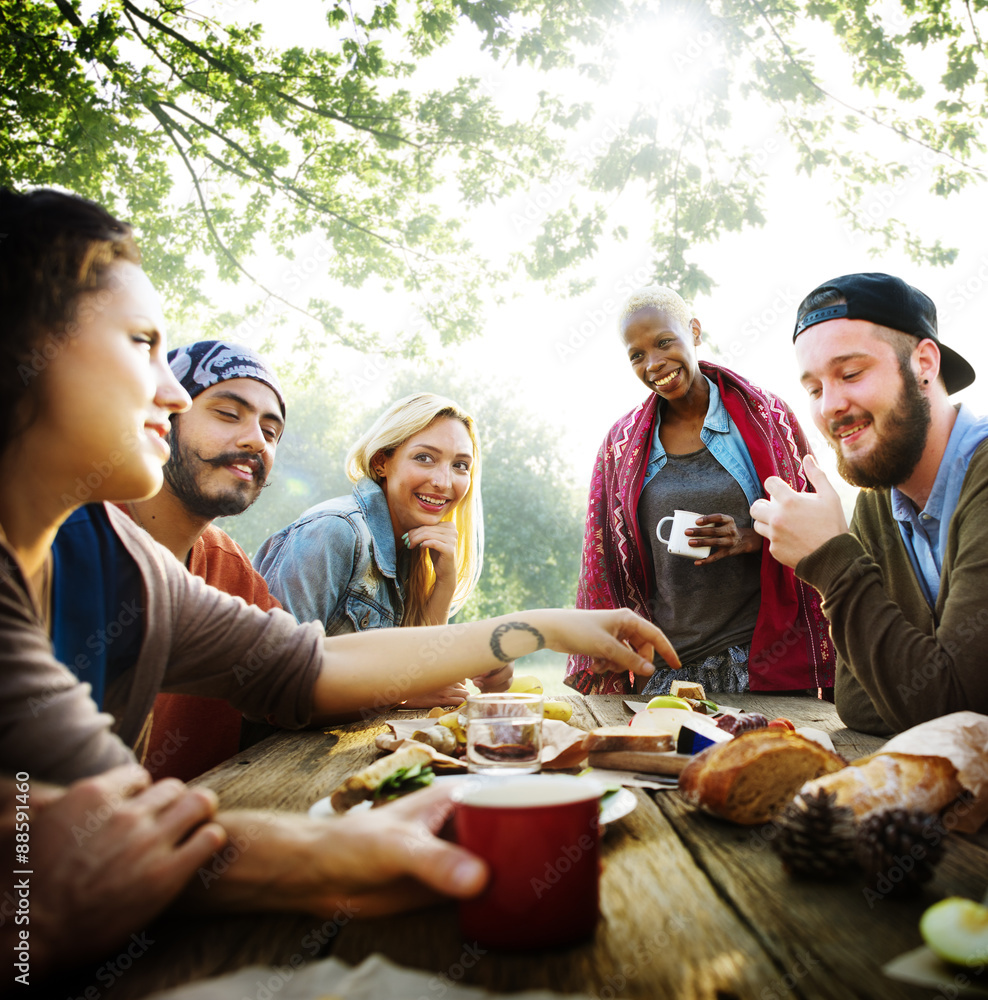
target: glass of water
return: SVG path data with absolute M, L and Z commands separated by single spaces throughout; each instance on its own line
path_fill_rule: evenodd
M 539 772 L 542 742 L 543 699 L 541 694 L 500 694 L 476 694 L 468 696 L 464 710 L 467 739 L 466 758 L 468 769 L 471 773 L 488 774 L 525 774 Z

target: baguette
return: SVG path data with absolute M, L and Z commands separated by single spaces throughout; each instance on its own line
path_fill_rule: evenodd
M 803 784 L 813 778 L 845 768 L 847 761 L 812 741 L 787 730 L 760 729 L 740 734 L 728 742 L 714 745 L 691 759 L 680 775 L 679 790 L 688 803 L 735 823 L 746 825 L 767 823 L 789 803 Z
M 643 752 L 666 752 L 674 749 L 673 740 L 671 733 L 655 730 L 632 729 L 626 726 L 609 726 L 593 730 L 584 737 L 583 747 L 586 752 L 622 752 L 626 751 Z
M 955 766 L 944 757 L 914 755 L 895 753 L 878 753 L 839 771 L 807 782 L 800 790 L 805 795 L 823 789 L 836 795 L 836 805 L 850 807 L 859 823 L 877 811 L 893 808 L 913 809 L 934 814 L 953 801 L 962 791 Z
M 384 781 L 400 769 L 410 768 L 416 765 L 427 766 L 433 757 L 425 745 L 406 747 L 378 760 L 347 778 L 331 795 L 330 802 L 333 809 L 338 812 L 344 812 L 361 801 L 373 798 L 375 792 Z

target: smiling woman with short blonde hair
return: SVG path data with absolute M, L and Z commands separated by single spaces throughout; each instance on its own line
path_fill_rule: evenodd
M 710 692 L 831 688 L 834 674 L 834 653 L 817 595 L 773 558 L 751 525 L 749 508 L 762 494 L 762 482 L 770 475 L 780 476 L 795 489 L 807 488 L 800 463 L 810 446 L 786 402 L 723 367 L 696 359 L 702 325 L 682 298 L 669 287 L 650 286 L 634 292 L 620 310 L 618 325 L 631 370 L 650 392 L 646 400 L 614 424 L 601 447 L 592 478 L 577 601 L 579 608 L 628 607 L 658 624 L 668 634 L 684 664 L 677 678 L 702 683 Z M 636 684 L 634 677 L 594 674 L 586 657 L 574 656 L 568 662 L 566 682 L 584 693 L 630 692 Z M 672 554 L 656 535 L 662 519 L 678 509 L 697 512 L 688 530 L 690 548 L 710 547 L 709 554 L 695 560 Z M 668 693 L 674 673 L 660 665 L 644 685 L 643 694 Z

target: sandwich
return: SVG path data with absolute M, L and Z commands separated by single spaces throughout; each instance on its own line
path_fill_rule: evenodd
M 350 776 L 332 794 L 330 800 L 333 810 L 343 813 L 358 803 L 368 800 L 377 805 L 431 784 L 434 774 L 430 766 L 431 754 L 425 746 L 417 747 L 412 746 L 400 749 Z

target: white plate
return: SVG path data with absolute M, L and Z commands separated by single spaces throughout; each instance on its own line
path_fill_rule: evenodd
M 638 800 L 630 790 L 623 787 L 614 792 L 610 792 L 601 798 L 600 822 L 604 825 L 622 818 L 635 809 Z M 337 817 L 343 815 L 334 811 L 327 796 L 314 803 L 308 810 L 308 815 L 313 818 Z M 478 780 L 478 776 L 460 775 L 442 775 L 436 777 L 433 783 L 442 783 L 451 781 Z M 354 806 L 350 811 L 368 809 L 372 807 L 370 801 L 364 801 Z
M 604 825 L 611 823 L 626 816 L 636 808 L 638 800 L 634 793 L 627 788 L 622 787 L 617 791 L 604 796 L 601 802 L 600 822 Z

